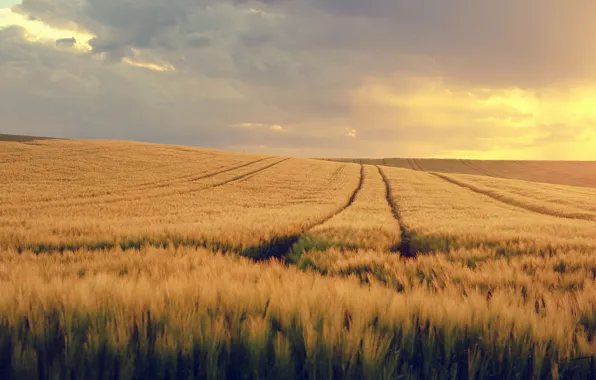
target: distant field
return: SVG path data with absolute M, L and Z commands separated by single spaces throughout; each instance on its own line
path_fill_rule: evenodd
M 178 146 L 107 141 L 41 140 L 0 142 L 0 379 L 72 378 L 179 379 L 343 378 L 366 379 L 557 379 L 596 378 L 596 189 L 505 178 L 495 165 L 463 170 L 439 171 L 439 161 L 413 160 L 408 168 L 392 167 L 379 162 L 354 163 L 242 154 Z
M 39 137 L 20 135 L 4 134 L 0 133 L 0 141 L 24 142 L 29 142 L 39 140 L 45 140 L 50 139 L 52 138 L 44 137 Z
M 448 159 L 417 159 L 395 158 L 387 158 L 383 159 L 333 159 L 331 161 L 360 163 L 371 165 L 379 165 L 402 168 L 420 171 L 477 175 L 500 178 L 574 186 L 596 188 L 596 161 L 518 161 L 496 160 L 492 161 L 482 160 Z

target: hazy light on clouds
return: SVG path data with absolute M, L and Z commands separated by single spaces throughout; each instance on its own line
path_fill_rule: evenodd
M 0 0 L 0 8 L 9 8 L 17 4 L 19 4 L 22 2 L 19 0 Z
M 275 124 L 254 123 L 248 122 L 243 122 L 245 123 L 240 123 L 232 125 L 232 127 L 243 128 L 247 128 L 251 129 L 253 128 L 268 129 L 273 131 L 280 132 L 284 130 L 284 129 L 281 125 Z
M 307 156 L 457 156 L 491 158 L 567 158 L 596 159 L 591 143 L 596 139 L 596 54 L 591 48 L 596 42 L 596 25 L 592 21 L 596 3 L 582 0 L 572 5 L 556 0 L 506 0 L 490 3 L 467 0 L 442 1 L 388 0 L 221 1 L 207 0 L 25 0 L 11 12 L 12 1 L 0 0 L 0 109 L 10 132 L 71 137 L 129 139 Z

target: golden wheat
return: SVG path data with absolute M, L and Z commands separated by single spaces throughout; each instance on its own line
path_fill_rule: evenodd
M 465 175 L 437 175 L 413 170 L 260 155 L 234 154 L 202 149 L 122 142 L 41 140 L 32 142 L 0 142 L 0 377 L 7 378 L 359 378 L 587 378 L 594 375 L 596 347 L 596 225 L 590 219 L 596 212 L 592 190 Z M 234 254 L 238 251 L 257 260 L 288 255 L 288 260 L 254 262 Z M 489 169 L 461 161 L 459 165 L 488 175 Z M 427 160 L 409 160 L 410 168 L 426 170 Z
M 494 160 L 442 159 L 416 159 L 394 158 L 386 158 L 382 159 L 330 159 L 330 161 L 347 162 L 352 162 L 373 165 L 379 165 L 423 171 L 445 173 L 477 175 L 537 182 L 581 187 L 596 188 L 596 162 L 590 161 L 528 161 Z
M 510 368 L 500 370 L 523 370 L 523 361 L 515 357 L 531 347 L 536 359 L 545 363 L 533 363 L 535 373 L 557 370 L 552 366 L 578 356 L 596 352 L 582 325 L 580 311 L 585 311 L 584 305 L 594 305 L 596 293 L 591 286 L 572 298 L 553 294 L 545 296 L 544 306 L 538 314 L 534 304 L 521 298 L 515 289 L 495 289 L 490 299 L 470 286 L 465 294 L 459 288 L 446 286 L 438 292 L 424 285 L 411 287 L 406 294 L 393 292 L 382 286 L 361 286 L 353 279 L 342 280 L 305 273 L 274 263 L 253 264 L 237 257 L 225 257 L 202 250 L 149 248 L 136 252 L 116 250 L 99 255 L 94 252 L 69 253 L 62 255 L 37 255 L 6 252 L 0 256 L 0 314 L 6 327 L 32 342 L 50 334 L 71 341 L 72 349 L 80 348 L 78 337 L 60 334 L 87 334 L 87 351 L 96 354 L 92 340 L 105 341 L 122 361 L 127 355 L 147 355 L 148 350 L 156 350 L 160 366 L 168 363 L 167 357 L 199 348 L 216 357 L 222 355 L 235 345 L 249 344 L 257 358 L 266 356 L 266 347 L 272 338 L 280 343 L 275 355 L 295 357 L 296 343 L 304 346 L 306 357 L 305 365 L 313 374 L 318 366 L 326 367 L 318 360 L 345 360 L 346 365 L 357 366 L 359 361 L 369 362 L 362 370 L 372 377 L 388 365 L 396 365 L 393 374 L 418 371 L 418 376 L 427 377 L 449 372 L 448 368 L 435 367 L 430 358 L 456 360 L 468 338 L 475 340 L 479 363 L 467 363 L 469 373 L 475 374 L 484 369 L 496 370 L 491 360 L 507 358 Z M 17 369 L 26 357 L 35 362 L 42 360 L 27 342 L 23 351 L 12 359 Z M 416 364 L 417 349 L 423 349 L 427 359 Z M 147 347 L 138 351 L 129 344 L 136 341 Z M 29 327 L 26 331 L 15 328 L 25 320 Z M 402 355 L 392 356 L 391 350 L 401 349 Z M 426 345 L 416 349 L 416 340 Z
M 596 187 L 596 162 L 554 161 L 472 161 L 477 166 L 485 170 L 506 178 L 538 182 L 573 186 Z
M 165 183 L 156 188 L 150 187 L 129 188 L 125 196 L 121 196 L 119 188 L 124 182 L 106 177 L 104 173 L 81 174 L 75 179 L 82 182 L 81 177 L 99 175 L 112 184 L 111 194 L 88 198 L 82 190 L 78 190 L 79 197 L 73 196 L 63 201 L 27 204 L 22 197 L 14 207 L 3 206 L 0 216 L 0 230 L 3 248 L 45 244 L 51 246 L 108 245 L 119 244 L 125 241 L 151 240 L 155 242 L 192 241 L 244 247 L 263 243 L 276 237 L 297 234 L 338 211 L 347 203 L 359 181 L 358 166 L 307 160 L 269 158 L 253 163 L 254 157 L 248 160 L 245 156 L 241 162 L 249 165 L 200 179 L 188 178 Z M 201 157 L 195 161 L 199 178 L 205 165 L 212 171 L 226 161 L 221 158 L 212 163 L 210 158 Z M 2 190 L 11 186 L 22 193 L 34 192 L 27 182 L 21 182 L 16 178 L 0 184 Z M 61 177 L 49 175 L 48 189 L 61 188 Z M 124 162 L 130 153 L 122 149 L 119 159 Z M 81 161 L 78 170 L 82 173 L 86 171 L 86 161 Z M 44 151 L 40 149 L 38 161 L 43 161 Z M 151 156 L 158 157 L 161 153 L 157 149 Z M 15 164 L 14 172 L 24 164 Z M 233 158 L 230 166 L 239 163 Z M 103 152 L 95 160 L 102 160 Z M 137 172 L 133 165 L 130 172 Z M 194 154 L 183 152 L 192 158 Z M 129 150 L 135 152 L 134 144 Z
M 444 174 L 437 174 L 442 177 L 457 184 L 490 196 L 498 200 L 535 211 L 541 213 L 569 218 L 592 220 L 596 220 L 596 189 L 571 187 L 562 185 L 542 184 L 524 181 L 468 175 Z
M 404 260 L 395 254 L 370 250 L 351 251 L 332 249 L 322 252 L 311 251 L 305 254 L 318 272 L 331 276 L 356 276 L 365 283 L 378 282 L 402 292 L 407 292 L 419 288 L 424 288 L 430 291 L 439 292 L 447 288 L 452 288 L 464 293 L 474 290 L 480 291 L 487 295 L 497 290 L 507 290 L 516 292 L 515 297 L 530 303 L 542 297 L 564 298 L 594 291 L 594 280 L 596 276 L 596 259 L 592 253 L 570 251 L 547 257 L 539 257 L 532 255 L 523 255 L 512 257 L 502 257 L 495 249 L 485 248 L 455 249 L 450 252 L 418 257 L 411 260 Z M 575 307 L 571 309 L 561 309 L 556 312 L 578 314 L 582 308 Z
M 384 251 L 397 246 L 400 241 L 400 227 L 392 212 L 390 205 L 387 201 L 386 186 L 377 168 L 373 166 L 364 165 L 362 186 L 349 206 L 326 222 L 318 225 L 307 233 L 306 237 L 316 241 L 322 241 L 331 245 L 338 245 L 349 247 L 369 248 Z
M 244 164 L 270 156 L 257 156 L 218 152 L 213 150 L 168 146 L 115 142 L 45 140 L 32 143 L 14 143 L 0 142 L 0 157 L 4 157 L 4 163 L 0 167 L 0 176 L 3 180 L 0 201 L 4 204 L 26 207 L 32 202 L 62 201 L 66 199 L 87 198 L 113 194 L 118 195 L 143 188 L 156 187 L 166 184 L 170 186 L 229 166 Z
M 593 251 L 596 246 L 596 225 L 589 221 L 560 218 L 532 212 L 496 200 L 436 177 L 431 174 L 404 169 L 382 167 L 381 170 L 389 180 L 392 190 L 392 196 L 396 201 L 401 219 L 408 230 L 418 235 L 425 236 L 426 241 L 431 245 L 434 236 L 439 249 L 448 249 L 452 246 L 494 244 L 504 247 L 510 245 L 514 245 L 527 251 L 549 249 L 572 249 Z

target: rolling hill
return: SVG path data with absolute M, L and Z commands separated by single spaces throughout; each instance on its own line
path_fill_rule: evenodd
M 40 140 L 45 140 L 52 139 L 54 138 L 46 137 L 41 137 L 22 135 L 4 134 L 0 133 L 0 141 L 21 142 L 30 142 Z
M 457 159 L 425 159 L 403 158 L 387 158 L 383 159 L 331 159 L 334 161 L 359 163 L 371 165 L 379 165 L 409 169 L 419 171 L 476 175 L 498 178 L 574 186 L 596 188 L 596 162 L 592 161 L 530 161 L 508 160 L 479 160 Z
M 235 153 L 191 147 L 126 142 L 121 141 L 40 140 L 0 141 L 0 378 L 231 378 L 355 378 L 359 379 L 498 378 L 589 378 L 596 375 L 596 255 L 596 190 L 587 185 L 591 177 L 577 169 L 575 178 L 586 177 L 583 185 L 541 183 L 507 174 L 504 164 L 521 172 L 544 173 L 525 164 L 426 160 L 342 162 Z

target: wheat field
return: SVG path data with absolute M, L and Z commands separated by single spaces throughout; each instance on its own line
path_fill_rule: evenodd
M 548 184 L 496 174 L 498 169 L 461 160 L 450 173 L 433 169 L 434 161 L 409 160 L 401 167 L 382 160 L 357 163 L 244 154 L 177 146 L 107 141 L 13 139 L 0 142 L 0 379 L 253 379 L 274 378 L 297 379 L 575 379 L 596 377 L 596 191 L 585 184 Z M 555 164 L 546 170 L 561 171 L 563 166 Z M 522 163 L 502 163 L 517 167 Z
M 596 162 L 590 161 L 530 161 L 508 160 L 479 160 L 457 159 L 429 159 L 386 158 L 382 159 L 332 159 L 331 161 L 356 163 L 372 165 L 379 165 L 409 169 L 419 171 L 459 174 L 465 174 L 498 178 L 581 187 L 596 188 Z

